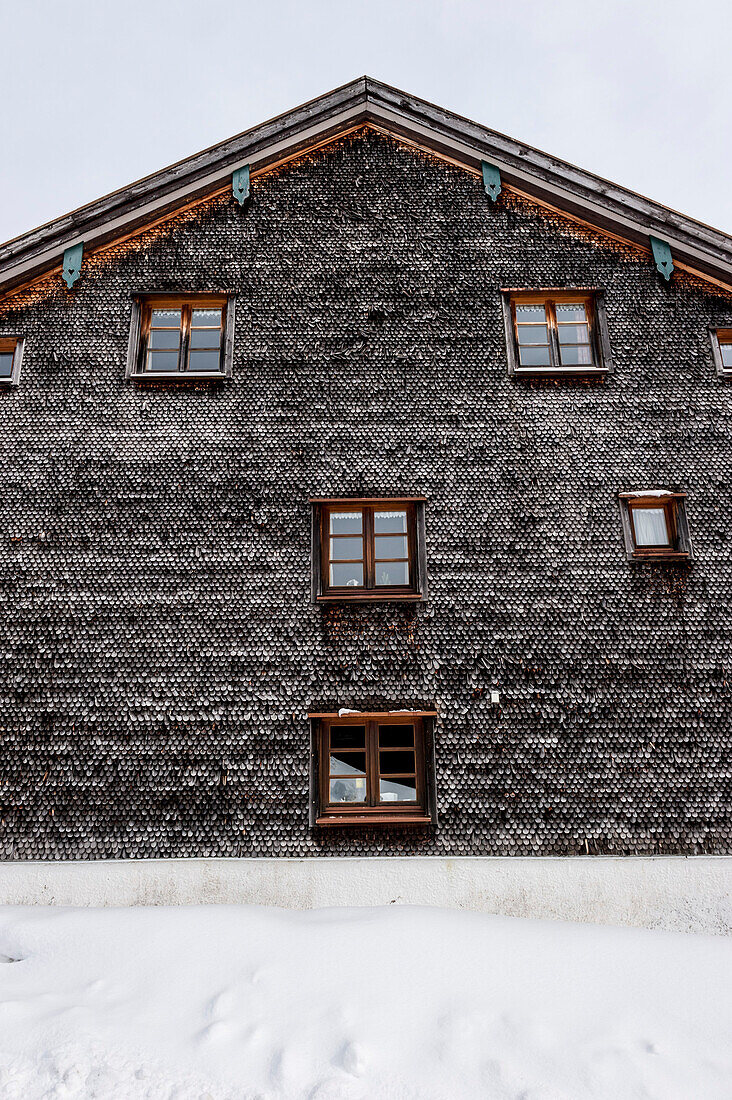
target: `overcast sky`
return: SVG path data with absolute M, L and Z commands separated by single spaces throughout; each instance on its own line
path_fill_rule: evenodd
M 43 0 L 0 0 L 2 74 L 0 106 L 0 242 L 5 240 L 366 73 L 574 163 L 728 232 L 732 232 L 731 71 L 732 3 L 728 0 L 368 0 Z

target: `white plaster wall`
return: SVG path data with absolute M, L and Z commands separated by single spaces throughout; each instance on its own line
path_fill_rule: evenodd
M 270 859 L 177 859 L 83 862 L 0 862 L 0 904 L 102 906 L 244 903 L 302 909 L 346 905 L 410 904 L 440 906 L 514 916 L 569 920 L 721 934 L 732 932 L 732 857 L 698 857 L 448 858 L 435 857 Z

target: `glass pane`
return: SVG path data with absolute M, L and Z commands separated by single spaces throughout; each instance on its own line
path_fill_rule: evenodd
M 151 327 L 175 327 L 179 328 L 181 323 L 181 313 L 180 309 L 167 310 L 159 309 L 153 309 L 151 315 Z
M 177 349 L 179 345 L 180 333 L 180 329 L 151 329 L 149 336 L 149 347 L 152 349 Z
M 388 558 L 406 558 L 408 555 L 406 535 L 397 535 L 393 536 L 375 536 L 375 556 L 377 560 Z
M 409 573 L 408 562 L 405 561 L 401 562 L 379 562 L 375 564 L 375 579 L 376 585 L 383 586 L 403 586 L 409 584 Z
M 520 345 L 544 345 L 548 344 L 548 332 L 545 325 L 520 325 L 518 328 L 518 340 Z
M 366 757 L 365 753 L 355 752 L 345 752 L 330 755 L 330 775 L 365 775 L 366 769 Z
M 732 344 L 721 344 L 720 347 L 722 363 L 725 368 L 732 368 Z
M 537 304 L 532 305 L 516 305 L 516 318 L 518 322 L 536 322 L 541 323 L 546 320 L 545 305 Z
M 148 355 L 147 364 L 147 370 L 152 371 L 160 371 L 177 372 L 178 368 L 178 351 L 150 351 Z
M 332 749 L 355 748 L 363 748 L 365 744 L 365 727 L 361 726 L 331 726 L 330 733 L 330 743 Z
M 549 347 L 537 347 L 533 348 L 519 347 L 519 357 L 521 366 L 551 365 Z
M 218 349 L 220 346 L 220 338 L 221 334 L 219 329 L 192 329 L 190 336 L 190 344 L 191 348 L 214 348 Z
M 208 351 L 202 351 L 191 351 L 189 355 L 189 369 L 192 371 L 202 371 L 215 372 L 220 370 L 220 353 L 218 350 Z
M 669 546 L 669 541 L 665 509 L 661 507 L 649 507 L 647 508 L 632 508 L 632 514 L 636 546 Z
M 380 780 L 380 800 L 383 802 L 391 802 L 416 801 L 416 779 L 385 780 Z
M 331 538 L 330 543 L 331 544 L 330 555 L 331 560 L 342 560 L 355 559 L 360 560 L 363 556 L 363 542 L 362 538 L 341 537 L 339 538 Z
M 362 778 L 339 778 L 330 780 L 330 801 L 344 803 L 361 803 L 365 801 L 366 797 L 366 780 Z
M 204 326 L 205 327 L 220 327 L 221 323 L 221 309 L 192 309 L 192 327 Z
M 345 513 L 332 512 L 330 515 L 330 534 L 361 534 L 362 530 L 362 512 L 343 512 Z
M 587 325 L 577 325 L 570 324 L 566 325 L 560 325 L 558 329 L 558 336 L 561 344 L 576 344 L 589 343 L 589 329 Z
M 363 587 L 363 564 L 355 563 L 347 564 L 330 564 L 330 585 L 336 587 L 348 586 L 349 587 Z
M 382 775 L 409 773 L 415 773 L 415 755 L 413 751 L 403 751 L 396 750 L 392 751 L 380 752 L 379 757 L 379 768 Z
M 592 346 L 579 344 L 581 345 L 561 345 L 560 350 L 562 365 L 582 365 L 593 364 Z
M 378 733 L 380 747 L 405 747 L 414 744 L 414 726 L 403 724 L 396 725 L 379 725 Z
M 581 322 L 587 320 L 585 306 L 580 303 L 575 304 L 567 303 L 556 303 L 556 315 L 558 323 L 578 321 Z
M 376 534 L 407 532 L 407 515 L 406 511 L 376 511 L 374 514 L 374 529 Z
M 0 352 L 0 378 L 12 378 L 12 372 L 14 353 L 10 352 Z

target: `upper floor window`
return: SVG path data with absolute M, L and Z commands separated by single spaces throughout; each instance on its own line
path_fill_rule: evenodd
M 600 293 L 536 291 L 507 292 L 503 296 L 510 374 L 537 375 L 606 373 L 610 368 L 610 355 L 604 302 Z
M 231 372 L 234 303 L 233 299 L 212 295 L 183 298 L 169 295 L 139 297 L 135 301 L 128 359 L 128 375 L 138 378 L 213 379 L 228 376 Z
M 319 499 L 313 501 L 313 586 L 315 599 L 419 599 L 425 596 L 424 527 L 423 500 L 411 499 Z
M 720 376 L 732 376 L 732 328 L 719 328 L 711 330 L 713 354 L 717 371 Z
M 16 336 L 0 336 L 0 386 L 13 386 L 18 384 L 24 343 L 23 338 Z
M 620 493 L 620 501 L 626 552 L 630 558 L 685 560 L 691 558 L 691 547 L 685 510 L 686 494 L 656 490 L 636 493 Z

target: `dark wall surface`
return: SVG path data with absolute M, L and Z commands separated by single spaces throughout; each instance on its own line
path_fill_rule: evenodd
M 505 192 L 493 207 L 477 178 L 374 133 L 357 134 L 254 181 L 246 210 L 228 196 L 215 198 L 88 261 L 71 292 L 56 275 L 0 303 L 0 330 L 27 336 L 20 388 L 0 393 L 2 604 L 0 735 L 0 853 L 3 858 L 78 858 L 216 855 L 691 853 L 732 851 L 729 742 L 732 665 L 731 389 L 713 371 L 708 325 L 732 320 L 732 297 L 679 272 L 666 285 L 648 257 Z M 434 708 L 441 714 L 435 730 L 439 826 L 426 831 L 308 831 L 308 710 Z M 425 495 L 430 601 L 419 606 L 315 607 L 310 603 L 310 495 Z M 132 290 L 231 291 L 237 295 L 234 377 L 229 384 L 149 387 L 124 380 Z M 500 287 L 603 288 L 616 371 L 604 381 L 531 382 L 508 378 Z M 691 567 L 628 563 L 623 546 L 617 491 L 652 488 L 684 489 L 695 559 Z

